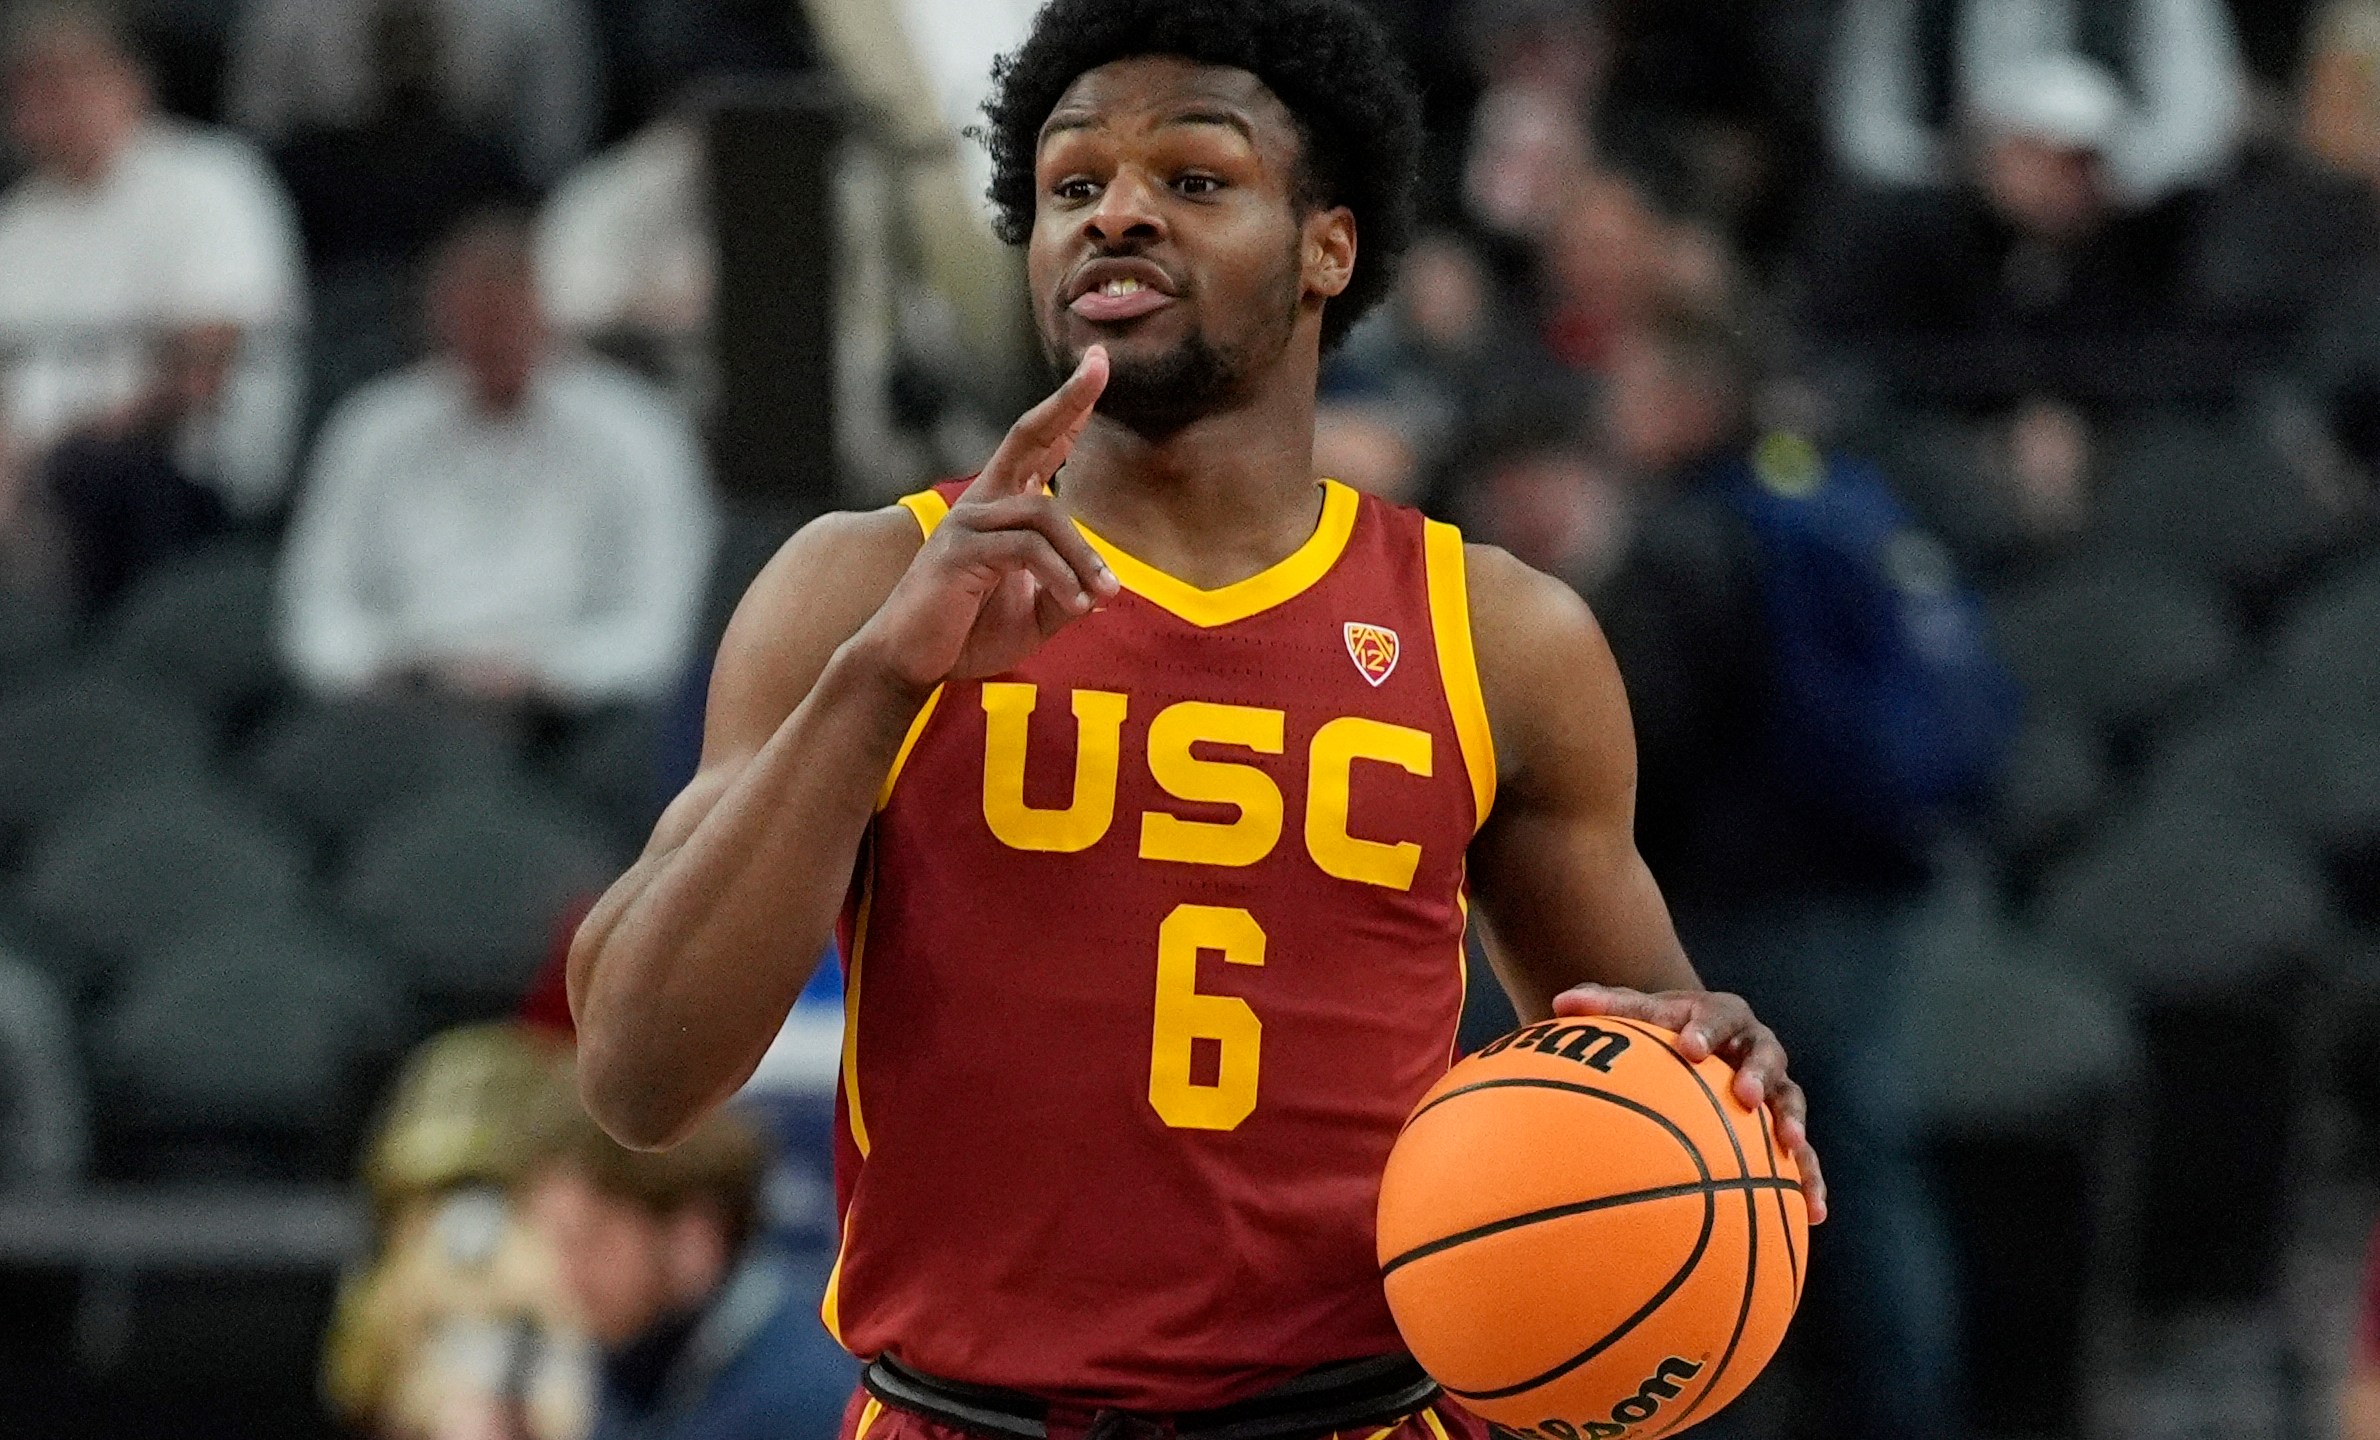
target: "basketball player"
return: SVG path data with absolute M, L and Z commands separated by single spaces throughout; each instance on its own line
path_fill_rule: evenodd
M 1401 1353 L 1372 1253 L 1378 1179 L 1404 1116 L 1448 1064 L 1462 997 L 1467 885 L 1501 941 L 1499 972 L 1521 1016 L 1627 1014 L 1738 1064 L 1742 1099 L 1769 1101 L 1823 1212 L 1801 1101 L 1776 1040 L 1738 998 L 1702 991 L 1632 840 L 1633 744 L 1623 690 L 1593 619 L 1569 589 L 1443 527 L 1311 473 L 1318 358 L 1386 288 L 1409 229 L 1418 104 L 1379 32 L 1352 0 L 1053 0 L 1003 68 L 988 112 L 996 205 L 1025 252 L 1036 321 L 1063 385 L 1017 424 L 981 472 L 872 514 L 827 516 L 795 537 L 752 587 L 720 650 L 701 771 L 579 933 L 570 965 L 586 1102 L 628 1144 L 666 1146 L 737 1089 L 769 1044 L 836 920 L 849 975 L 838 1151 L 843 1248 L 822 1309 L 841 1342 L 872 1363 L 845 1430 L 865 1440 L 1156 1434 L 1281 1437 L 1480 1434 Z

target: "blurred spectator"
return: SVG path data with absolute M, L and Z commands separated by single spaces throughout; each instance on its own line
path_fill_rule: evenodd
M 2097 137 L 2109 198 L 2119 206 L 2136 206 L 2220 177 L 2238 141 L 2245 102 L 2245 74 L 2231 17 L 2220 0 L 1850 0 L 1840 27 L 1829 119 L 1837 159 L 1855 178 L 1885 186 L 1953 184 L 1963 170 L 1959 121 L 1971 109 L 2007 110 L 2010 91 L 2041 87 L 2045 61 L 2081 60 L 2108 75 L 2118 94 L 2129 98 Z
M 2375 1230 L 2370 1254 L 2353 1353 L 2343 1397 L 2341 1420 L 2341 1440 L 2380 1440 L 2380 1229 Z
M 320 691 L 351 692 L 413 675 L 497 702 L 540 700 L 566 707 L 662 695 L 681 671 L 704 587 L 716 522 L 693 435 L 681 415 L 645 383 L 601 361 L 553 353 L 539 306 L 527 226 L 499 215 L 470 223 L 442 248 L 431 283 L 430 322 L 442 352 L 426 363 L 364 387 L 335 410 L 316 455 L 285 560 L 284 645 L 297 671 Z
M 582 1440 L 591 1402 L 590 1358 L 574 1326 L 552 1238 L 528 1221 L 514 1195 L 532 1160 L 540 1116 L 567 1087 L 567 1048 L 525 1027 L 494 1023 L 448 1031 L 421 1046 L 391 1088 L 368 1144 L 365 1173 L 377 1220 L 372 1260 L 344 1281 L 325 1346 L 323 1387 L 334 1409 L 360 1431 L 390 1440 Z
M 454 125 L 505 145 L 519 171 L 536 185 L 550 184 L 591 145 L 599 112 L 601 80 L 591 24 L 582 0 L 432 0 L 443 39 L 440 94 L 444 111 Z M 370 123 L 379 87 L 375 82 L 376 32 L 388 0 L 251 0 L 234 34 L 225 100 L 228 119 L 276 145 L 307 129 L 354 130 Z
M 1506 390 L 1513 375 L 1541 369 L 1541 355 L 1515 320 L 1476 252 L 1460 237 L 1442 232 L 1423 237 L 1406 255 L 1392 302 L 1353 330 L 1339 350 L 1326 360 L 1321 392 L 1328 411 L 1354 407 L 1393 424 L 1417 474 L 1435 474 L 1465 441 L 1464 430 Z
M 1466 532 L 1481 542 L 1499 546 L 1532 567 L 1563 579 L 1582 592 L 1591 592 L 1611 577 L 1632 534 L 1636 494 L 1617 467 L 1564 419 L 1562 409 L 1546 403 L 1489 429 L 1460 468 L 1463 476 L 1457 506 Z
M 2089 60 L 2044 56 L 2010 72 L 1972 111 L 1969 181 L 1955 189 L 1855 194 L 1812 235 L 1807 262 L 1808 316 L 1822 337 L 1845 345 L 1856 364 L 1886 391 L 1992 410 L 2043 397 L 2083 404 L 2228 397 L 2272 347 L 2274 338 L 2242 323 L 2200 287 L 2206 206 L 2201 194 L 2176 194 L 2146 209 L 2121 209 L 2107 163 L 2108 147 L 2124 125 L 2125 97 L 2115 78 Z
M 1843 1200 L 1814 1240 L 1808 1306 L 1815 1329 L 1840 1352 L 1820 1393 L 1821 1433 L 1879 1440 L 1956 1435 L 1957 1300 L 1944 1237 L 1919 1171 L 1909 1065 L 1901 1052 L 1899 1008 L 1919 911 L 1931 888 L 1926 846 L 1903 816 L 1849 801 L 1877 785 L 1816 746 L 1796 745 L 1827 715 L 1846 731 L 1869 718 L 1849 693 L 1809 694 L 1814 679 L 1905 693 L 1891 675 L 1827 671 L 1808 646 L 1820 596 L 1867 596 L 1896 565 L 1941 573 L 1937 554 L 1906 530 L 1868 556 L 1841 544 L 1788 545 L 1750 521 L 1747 497 L 1845 495 L 1860 508 L 1876 483 L 1792 436 L 1759 437 L 1750 410 L 1762 376 L 1748 343 L 1722 322 L 1687 314 L 1625 336 L 1607 376 L 1606 431 L 1615 456 L 1653 493 L 1619 572 L 1598 594 L 1596 606 L 1630 692 L 1640 750 L 1638 837 L 1704 980 L 1744 995 L 1792 1044 L 1796 1071 L 1822 1124 L 1829 1179 Z M 1842 634 L 1898 623 L 1880 614 L 1831 629 L 1826 646 L 1843 647 Z M 1744 1421 L 1725 1414 L 1703 1426 L 1718 1440 Z
M 604 1350 L 591 1440 L 824 1440 L 836 1432 L 857 1368 L 829 1338 L 816 1315 L 816 1297 L 781 1257 L 757 1241 L 766 1153 L 759 1135 L 732 1111 L 714 1116 L 668 1152 L 633 1152 L 612 1141 L 575 1104 L 558 1104 L 528 1191 L 528 1210 L 555 1245 L 565 1286 L 585 1329 Z
M 1314 464 L 1317 473 L 1342 480 L 1353 487 L 1404 505 L 1421 499 L 1422 477 L 1413 446 L 1397 416 L 1377 405 L 1326 401 L 1318 406 L 1315 418 Z
M 576 169 L 550 197 L 540 217 L 536 238 L 541 292 L 549 317 L 564 333 L 628 355 L 659 347 L 666 372 L 685 377 L 709 334 L 715 279 L 715 245 L 705 190 L 708 180 L 702 132 L 696 115 L 680 109 Z
M 2299 136 L 2310 153 L 2340 170 L 2380 186 L 2380 4 L 2369 0 L 2332 0 L 2318 13 L 2308 47 L 2300 96 Z
M 1601 372 L 1609 365 L 1615 340 L 1667 308 L 1719 309 L 1732 287 L 1733 261 L 1725 241 L 1702 224 L 1665 217 L 1641 185 L 1618 172 L 1600 172 L 1570 189 L 1542 249 L 1545 295 L 1542 341 L 1557 360 L 1582 371 Z
M 1595 154 L 1592 142 L 1571 101 L 1537 88 L 1516 85 L 1488 91 L 1474 111 L 1462 182 L 1470 216 L 1496 235 L 1527 241 L 1543 240 L 1557 222 L 1566 199 L 1594 170 Z
M 302 311 L 302 275 L 287 204 L 262 161 L 237 139 L 155 116 L 145 78 L 108 12 L 96 6 L 40 0 L 9 17 L 5 38 L 10 133 L 33 169 L 0 198 L 0 540 L 49 523 L 63 532 L 66 578 L 95 606 L 114 596 L 136 573 L 231 521 L 272 507 L 284 482 L 297 398 L 293 343 Z
M 296 204 L 310 259 L 318 271 L 338 271 L 354 265 L 398 266 L 413 263 L 466 216 L 494 205 L 523 202 L 527 192 L 504 145 L 460 125 L 446 113 L 439 87 L 449 63 L 442 14 L 432 0 L 387 0 L 369 18 L 370 62 L 355 124 L 301 125 L 274 151 L 274 160 Z
M 1565 168 L 1576 172 L 1607 163 L 1650 178 L 1691 208 L 1734 219 L 1760 200 L 1792 158 L 1776 154 L 1794 106 L 1781 91 L 1815 82 L 1796 73 L 1777 12 L 1802 11 L 1806 5 L 1720 0 L 1690 6 L 1632 3 L 1628 0 L 1474 0 L 1468 17 L 1472 55 L 1485 89 L 1475 117 L 1471 194 L 1480 219 L 1503 230 L 1529 211 L 1525 197 L 1553 194 Z

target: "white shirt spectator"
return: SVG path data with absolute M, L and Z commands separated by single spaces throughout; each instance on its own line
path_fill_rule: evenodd
M 440 66 L 450 115 L 464 125 L 510 146 L 523 175 L 539 185 L 553 182 L 589 148 L 597 124 L 600 83 L 598 53 L 584 0 L 434 0 L 442 35 Z M 249 0 L 231 40 L 224 99 L 230 121 L 274 143 L 307 126 L 350 128 L 366 121 L 379 89 L 371 72 L 373 24 L 382 0 Z
M 287 474 L 299 389 L 297 330 L 304 316 L 304 276 L 294 214 L 262 157 L 237 136 L 160 119 L 147 122 L 100 180 L 83 187 L 35 173 L 0 195 L 0 419 L 13 447 L 32 453 L 137 398 L 154 378 L 154 344 L 161 330 L 229 322 L 249 332 L 214 417 L 184 436 L 184 461 L 195 476 L 215 483 L 235 510 L 260 511 L 279 497 Z
M 1828 120 L 1836 158 L 1857 177 L 1888 185 L 1948 184 L 1959 173 L 1955 119 L 2010 71 L 2049 55 L 2071 53 L 2078 43 L 2078 0 L 1959 0 L 1952 37 L 1952 128 L 1937 128 L 1927 119 L 1916 0 L 1849 0 L 1841 19 Z M 2151 203 L 2178 189 L 2219 178 L 2238 146 L 2247 99 L 2244 62 L 2225 0 L 2136 0 L 2125 60 L 2129 93 L 2125 119 L 2102 153 L 2117 200 L 2129 206 Z
M 350 692 L 404 670 L 486 662 L 520 668 L 553 699 L 587 702 L 659 696 L 679 679 L 704 589 L 717 524 L 691 428 L 658 392 L 625 371 L 595 359 L 552 360 L 536 375 L 517 412 L 494 417 L 476 407 L 463 372 L 445 361 L 429 362 L 363 387 L 334 411 L 318 449 L 284 561 L 284 650 L 299 673 L 322 692 Z

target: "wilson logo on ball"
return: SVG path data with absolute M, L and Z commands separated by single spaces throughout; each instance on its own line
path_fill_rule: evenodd
M 1395 669 L 1399 657 L 1400 643 L 1396 632 L 1385 627 L 1348 621 L 1342 628 L 1347 649 L 1358 670 L 1372 686 L 1377 687 L 1384 683 Z
M 1491 1042 L 1479 1052 L 1483 1056 L 1496 1056 L 1508 1050 L 1525 1050 L 1574 1061 L 1608 1075 L 1618 1057 L 1630 1047 L 1630 1038 L 1624 1033 L 1587 1024 L 1553 1021 L 1536 1023 Z
M 1679 1398 L 1683 1383 L 1696 1377 L 1704 1366 L 1676 1357 L 1664 1358 L 1654 1374 L 1643 1382 L 1636 1393 L 1613 1406 L 1608 1422 L 1592 1421 L 1578 1424 L 1556 1419 L 1545 1420 L 1534 1426 L 1515 1429 L 1499 1425 L 1489 1427 L 1498 1435 L 1526 1440 L 1616 1440 L 1659 1415 L 1663 1401 Z

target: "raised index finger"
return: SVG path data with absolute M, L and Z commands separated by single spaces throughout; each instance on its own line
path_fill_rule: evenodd
M 961 500 L 994 500 L 1027 493 L 1058 470 L 1091 416 L 1109 375 L 1109 360 L 1103 346 L 1092 346 L 1068 380 L 1016 422 Z

